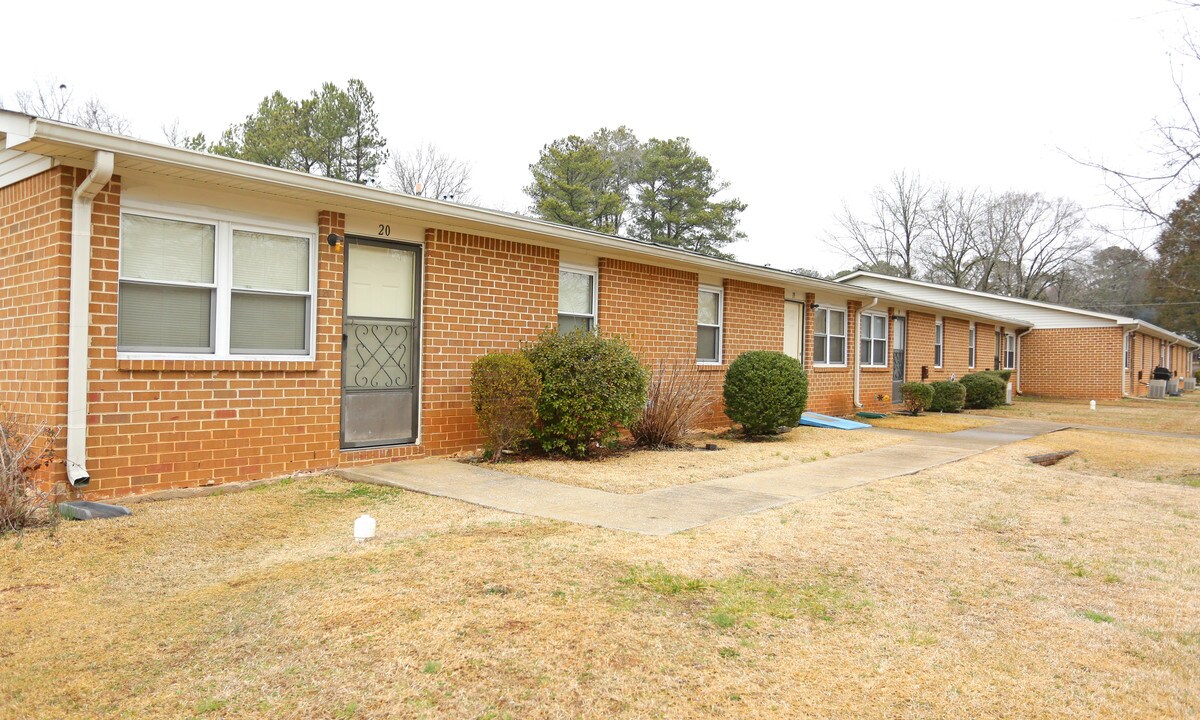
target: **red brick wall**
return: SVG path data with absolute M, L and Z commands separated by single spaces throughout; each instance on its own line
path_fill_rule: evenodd
M 434 229 L 425 232 L 424 345 L 422 442 L 429 452 L 437 454 L 476 448 L 482 443 L 470 401 L 470 373 L 473 360 L 490 352 L 513 351 L 536 338 L 539 333 L 557 327 L 558 281 L 558 251 L 554 249 Z
M 608 258 L 599 258 L 598 321 L 601 331 L 621 336 L 645 364 L 650 365 L 661 359 L 694 364 L 696 355 L 696 327 L 698 308 L 698 276 L 694 273 Z
M 6 410 L 33 422 L 43 422 L 53 425 L 66 424 L 67 347 L 69 305 L 70 214 L 73 174 L 68 168 L 55 168 L 0 189 L 0 310 L 4 310 L 0 328 L 0 411 Z M 65 435 L 60 435 L 56 450 L 61 465 Z
M 809 409 L 815 412 L 834 415 L 847 415 L 853 413 L 854 364 L 858 353 L 857 330 L 857 313 L 862 303 L 856 301 L 849 301 L 847 309 L 847 332 L 846 349 L 847 361 L 845 367 L 824 367 L 814 364 L 812 351 L 815 327 L 813 320 L 812 300 L 810 299 L 806 312 L 806 364 L 809 370 Z
M 1170 341 L 1165 341 L 1136 331 L 1132 336 L 1132 349 L 1130 366 L 1127 370 L 1126 389 L 1129 394 L 1135 396 L 1144 396 L 1148 394 L 1148 384 L 1152 376 L 1153 369 L 1160 364 L 1160 348 L 1168 345 L 1168 365 L 1174 372 L 1177 377 L 1189 377 L 1188 369 L 1188 350 L 1179 344 L 1170 347 Z M 1139 370 L 1142 375 L 1139 380 Z
M 345 234 L 345 215 L 331 211 L 319 212 L 316 357 L 314 361 L 118 360 L 116 334 L 120 180 L 116 177 L 97 198 L 94 208 L 89 387 L 89 495 L 99 497 L 281 475 L 298 471 L 473 449 L 481 443 L 469 403 L 470 365 L 486 352 L 514 350 L 557 324 L 558 250 L 437 229 L 427 230 L 424 240 L 421 445 L 342 452 L 339 447 L 341 380 L 343 254 L 322 241 L 328 233 Z M 0 399 L 21 410 L 65 422 L 67 306 L 70 192 L 83 176 L 83 170 L 54 170 L 0 190 L 0 278 L 6 316 L 0 333 Z M 685 363 L 709 382 L 714 401 L 710 423 L 726 423 L 719 400 L 725 369 L 742 351 L 782 349 L 784 289 L 736 280 L 724 281 L 723 365 L 695 366 L 697 274 L 610 258 L 599 259 L 599 325 L 604 331 L 623 336 L 648 367 L 663 359 Z M 853 413 L 854 364 L 858 353 L 857 302 L 848 303 L 847 365 L 839 368 L 813 368 L 813 300 L 806 296 L 805 364 L 810 374 L 810 410 L 838 414 Z M 946 320 L 944 368 L 933 369 L 933 314 L 909 311 L 908 379 L 918 379 L 921 365 L 929 365 L 932 379 L 967 373 L 967 322 Z M 887 368 L 862 368 L 860 399 L 870 409 L 891 409 L 891 322 Z M 977 369 L 992 366 L 992 327 L 979 325 Z M 1025 350 L 1031 368 L 1049 361 L 1030 334 Z M 1147 352 L 1147 370 L 1158 362 L 1156 345 Z
M 724 307 L 722 342 L 722 365 L 696 365 L 696 337 L 699 283 L 697 274 L 621 260 L 601 258 L 599 264 L 599 325 L 604 331 L 622 336 L 645 366 L 653 370 L 661 362 L 678 363 L 701 376 L 712 399 L 706 424 L 716 426 L 728 424 L 721 400 L 725 370 L 738 355 L 750 350 L 781 350 L 783 346 L 783 312 L 784 292 L 782 288 L 728 279 L 723 283 Z
M 424 253 L 422 444 L 378 449 L 340 451 L 341 348 L 343 255 L 319 241 L 317 345 L 316 361 L 276 362 L 234 361 L 117 361 L 115 347 L 118 198 L 113 194 L 97 199 L 97 214 L 105 223 L 95 231 L 92 362 L 89 416 L 90 494 L 97 497 L 272 476 L 293 472 L 455 451 L 478 446 L 479 437 L 469 402 L 470 365 L 485 352 L 514 349 L 554 324 L 557 299 L 557 250 L 439 230 L 427 232 Z M 344 233 L 344 215 L 323 210 L 318 217 L 319 239 L 331 232 Z
M 87 494 L 102 497 L 273 476 L 343 464 L 420 454 L 422 448 L 404 447 L 339 455 L 342 288 L 343 253 L 318 240 L 318 279 L 316 359 L 281 362 L 213 360 L 118 360 L 116 350 L 116 318 L 119 212 L 119 187 L 115 183 L 96 199 L 93 239 L 93 280 L 89 385 L 89 468 L 93 479 Z M 319 239 L 331 232 L 344 233 L 344 218 L 340 213 L 322 212 L 318 214 Z
M 1118 327 L 1100 328 L 1036 329 L 1021 337 L 1021 390 L 1023 394 L 1068 398 L 1107 400 L 1121 399 L 1122 340 L 1124 332 Z

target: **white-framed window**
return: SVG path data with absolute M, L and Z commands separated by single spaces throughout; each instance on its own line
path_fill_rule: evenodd
M 180 359 L 284 359 L 313 358 L 315 341 L 316 235 L 311 230 L 145 209 L 130 205 L 121 216 L 117 323 L 119 356 Z
M 1132 334 L 1126 334 L 1124 345 L 1124 369 L 1128 370 L 1130 368 L 1130 364 L 1132 352 L 1131 346 L 1132 342 Z
M 973 322 L 972 322 L 969 327 L 968 361 L 968 369 L 974 369 L 976 364 L 976 328 Z
M 943 364 L 944 340 L 944 326 L 942 320 L 937 320 L 935 324 L 934 345 L 934 368 L 941 368 Z
M 863 313 L 860 331 L 860 362 L 861 366 L 878 367 L 887 367 L 887 315 Z
M 559 276 L 558 333 L 567 334 L 578 329 L 589 331 L 597 328 L 598 273 L 595 269 L 561 265 Z
M 814 364 L 830 366 L 846 365 L 847 310 L 842 309 L 835 309 L 820 307 L 814 311 Z
M 720 364 L 722 359 L 723 289 L 715 287 L 700 286 L 698 294 L 697 349 L 697 364 Z
M 1009 333 L 1005 333 L 1004 338 L 1004 369 L 1015 369 L 1016 342 L 1016 338 L 1015 334 Z

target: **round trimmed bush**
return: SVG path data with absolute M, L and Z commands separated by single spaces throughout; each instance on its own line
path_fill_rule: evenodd
M 965 405 L 966 395 L 966 389 L 961 383 L 953 381 L 932 382 L 932 399 L 929 409 L 934 412 L 943 412 L 956 413 L 961 412 Z
M 482 432 L 485 437 L 485 447 L 495 462 L 505 450 L 530 438 L 533 425 L 537 416 L 537 403 L 541 388 L 541 380 L 533 365 L 524 355 L 494 353 L 480 357 L 472 364 L 471 389 L 472 403 Z
M 808 403 L 808 379 L 801 362 L 780 352 L 768 351 L 749 351 L 738 356 L 730 365 L 726 374 L 723 393 L 726 415 L 734 422 L 740 425 L 747 436 L 775 434 L 780 427 L 796 427 Z
M 1010 382 L 1013 369 L 1004 369 L 1002 370 L 985 370 L 980 372 L 994 375 L 1000 378 L 1005 383 Z
M 901 398 L 906 410 L 914 416 L 925 410 L 929 409 L 933 400 L 934 392 L 932 386 L 919 382 L 908 382 L 901 385 Z
M 960 381 L 966 390 L 965 407 L 972 409 L 986 409 L 1001 405 L 1005 401 L 1006 382 L 993 372 L 981 372 L 965 375 Z
M 622 427 L 633 423 L 640 415 L 647 399 L 647 380 L 646 373 L 629 347 L 619 338 L 577 329 L 565 336 L 551 330 L 543 333 L 536 343 L 524 349 L 523 354 L 532 364 L 541 379 L 541 391 L 537 405 L 538 420 L 533 429 L 533 435 L 545 452 L 583 457 L 593 448 L 616 440 Z

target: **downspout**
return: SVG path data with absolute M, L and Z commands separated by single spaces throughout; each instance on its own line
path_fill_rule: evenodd
M 863 405 L 860 400 L 861 368 L 861 352 L 862 324 L 863 312 L 876 306 L 879 302 L 879 297 L 873 297 L 871 304 L 859 308 L 856 317 L 856 329 L 859 335 L 854 339 L 856 344 L 855 351 L 856 360 L 854 367 L 854 377 L 853 404 L 855 408 L 861 409 Z
M 86 467 L 87 427 L 88 345 L 90 287 L 92 210 L 94 198 L 111 179 L 114 167 L 114 154 L 107 151 L 96 151 L 93 169 L 74 192 L 72 200 L 72 217 L 69 303 L 66 471 L 69 482 L 73 487 L 86 486 L 91 479 Z
M 1129 393 L 1129 379 L 1132 372 L 1132 349 L 1130 343 L 1130 337 L 1134 334 L 1134 330 L 1126 330 L 1123 336 L 1122 357 L 1122 396 L 1126 398 L 1131 397 Z
M 1017 395 L 1021 395 L 1021 382 L 1023 374 L 1021 371 L 1021 356 L 1022 338 L 1026 335 L 1033 331 L 1032 327 L 1023 332 L 1016 335 L 1016 356 L 1013 368 L 1017 375 L 1017 381 L 1015 390 Z

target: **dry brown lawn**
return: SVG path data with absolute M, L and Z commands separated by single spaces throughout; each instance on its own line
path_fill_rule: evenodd
M 1148 481 L 1174 483 L 1200 488 L 1200 436 L 1196 440 L 1180 438 L 1156 438 L 1150 443 L 1145 435 L 1068 430 L 1043 436 L 1027 441 L 1026 446 L 1037 449 L 1037 454 L 1076 449 L 1078 453 L 1060 462 L 1061 466 L 1079 472 Z
M 724 477 L 791 464 L 805 463 L 911 441 L 902 436 L 865 430 L 850 431 L 799 426 L 784 435 L 753 441 L 726 438 L 721 435 L 700 432 L 692 438 L 695 448 L 657 451 L 635 450 L 586 461 L 540 458 L 500 463 L 491 467 L 513 474 L 619 493 L 640 493 L 654 489 Z M 707 451 L 702 449 L 706 443 L 715 443 L 721 450 Z
M 913 416 L 901 414 L 893 414 L 883 418 L 853 418 L 877 427 L 906 430 L 940 433 L 948 433 L 975 428 L 994 423 L 994 420 L 975 415 L 947 413 L 924 413 L 918 416 Z
M 1036 467 L 1024 458 L 1049 446 L 1037 439 L 951 464 L 659 539 L 521 517 L 441 499 L 316 477 L 223 496 L 137 505 L 132 519 L 68 524 L 0 539 L 0 718 L 694 718 L 729 717 L 790 718 L 1147 718 L 1196 717 L 1200 709 L 1200 490 L 1065 467 Z M 364 547 L 350 541 L 352 519 L 365 510 L 380 520 L 380 538 Z M 1172 454 L 1175 443 L 1142 436 L 1131 452 Z M 1113 437 L 1079 432 L 1070 443 Z
M 1163 400 L 1125 399 L 1117 401 L 1099 401 L 1097 411 L 1090 411 L 1088 401 L 1055 400 L 1030 397 L 1018 398 L 1015 404 L 984 411 L 970 411 L 974 413 L 1010 419 L 1030 419 L 1158 431 L 1194 433 L 1200 437 L 1200 392 L 1192 392 L 1182 397 Z

